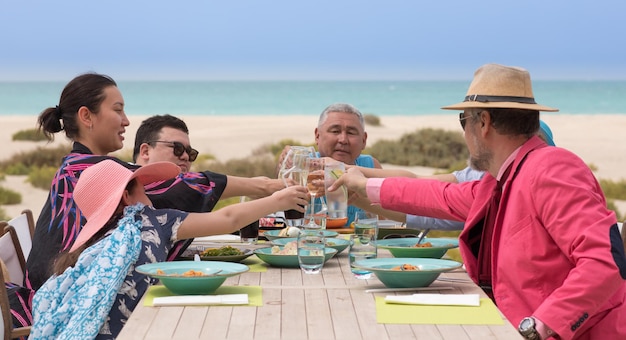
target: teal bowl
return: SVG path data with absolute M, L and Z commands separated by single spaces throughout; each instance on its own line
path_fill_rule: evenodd
M 350 242 L 349 240 L 337 238 L 326 238 L 326 247 L 328 247 L 336 249 L 338 254 L 345 250 L 349 246 Z M 286 243 L 297 241 L 297 238 L 281 238 L 270 241 L 272 245 L 284 246 Z
M 260 259 L 270 265 L 274 267 L 295 268 L 299 268 L 299 263 L 297 255 L 286 255 L 272 254 L 272 247 L 268 247 L 264 248 L 259 248 L 254 251 L 254 254 Z M 325 262 L 334 256 L 337 252 L 337 250 L 333 248 L 325 247 Z M 276 246 L 282 250 L 284 246 Z
M 268 230 L 263 233 L 263 237 L 264 236 L 270 241 L 283 238 L 292 238 L 294 237 L 283 236 L 279 236 L 279 234 L 281 230 Z M 330 238 L 336 237 L 339 233 L 335 231 L 326 230 L 322 230 L 324 234 L 325 237 Z
M 146 264 L 136 267 L 137 272 L 159 279 L 168 290 L 175 294 L 182 295 L 198 295 L 211 293 L 221 286 L 228 277 L 238 275 L 249 270 L 248 266 L 239 263 L 212 261 L 175 261 L 171 262 L 162 262 Z M 182 274 L 191 270 L 202 272 L 203 276 L 184 276 Z
M 440 258 L 450 249 L 458 247 L 458 240 L 453 238 L 424 238 L 422 243 L 430 242 L 433 247 L 413 247 L 420 238 L 394 238 L 392 239 L 377 240 L 377 244 L 378 248 L 389 250 L 394 257 L 405 258 Z
M 425 287 L 429 285 L 438 278 L 441 273 L 453 270 L 462 267 L 461 263 L 455 261 L 449 260 L 426 258 L 378 258 L 374 259 L 367 259 L 356 261 L 353 265 L 358 268 L 369 271 L 374 273 L 381 282 L 388 288 L 410 288 Z M 405 270 L 405 271 L 394 269 L 394 267 L 398 267 L 405 264 L 416 266 L 420 270 Z

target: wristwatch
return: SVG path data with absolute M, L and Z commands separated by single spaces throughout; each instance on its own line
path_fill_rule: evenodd
M 536 329 L 536 324 L 534 318 L 530 317 L 524 317 L 518 326 L 518 330 L 521 335 L 526 339 L 531 340 L 540 340 L 540 336 Z

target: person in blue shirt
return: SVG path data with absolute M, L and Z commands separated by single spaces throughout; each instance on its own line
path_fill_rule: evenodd
M 325 108 L 319 116 L 318 124 L 314 131 L 317 148 L 316 157 L 329 157 L 335 160 L 340 161 L 347 165 L 354 165 L 367 168 L 382 168 L 380 162 L 372 156 L 360 153 L 365 149 L 368 135 L 365 129 L 365 125 L 363 115 L 357 108 L 350 104 L 344 103 L 334 103 Z M 349 204 L 347 214 L 348 220 L 346 225 L 350 225 L 357 211 L 362 209 Z M 278 164 L 282 164 L 284 159 L 290 146 L 286 146 L 282 153 Z

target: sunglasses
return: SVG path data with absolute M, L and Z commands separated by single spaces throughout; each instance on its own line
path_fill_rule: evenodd
M 470 118 L 470 115 L 464 117 L 464 112 L 460 112 L 459 115 L 459 121 L 463 130 L 465 130 L 466 122 L 467 119 Z
M 195 161 L 199 153 L 196 149 L 191 148 L 191 146 L 185 146 L 181 143 L 179 142 L 175 142 L 155 140 L 155 141 L 146 142 L 149 144 L 156 143 L 165 143 L 170 145 L 168 146 L 173 148 L 173 152 L 176 157 L 178 157 L 182 156 L 185 152 L 187 153 L 189 157 L 189 161 L 191 162 Z

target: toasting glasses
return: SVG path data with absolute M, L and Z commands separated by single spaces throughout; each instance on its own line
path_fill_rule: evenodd
M 282 163 L 279 172 L 279 178 L 283 179 L 285 186 L 287 186 L 294 183 L 298 185 L 307 186 L 307 176 L 306 159 L 314 156 L 314 147 L 296 146 L 291 146 L 286 155 Z M 284 212 L 288 227 L 289 226 L 301 226 L 303 223 L 304 214 L 296 210 L 288 210 Z
M 307 186 L 311 199 L 310 203 L 306 210 L 304 227 L 307 229 L 326 229 L 326 219 L 327 209 L 324 198 L 325 194 L 325 177 L 324 168 L 325 162 L 323 158 L 307 158 L 305 162 L 307 171 Z

